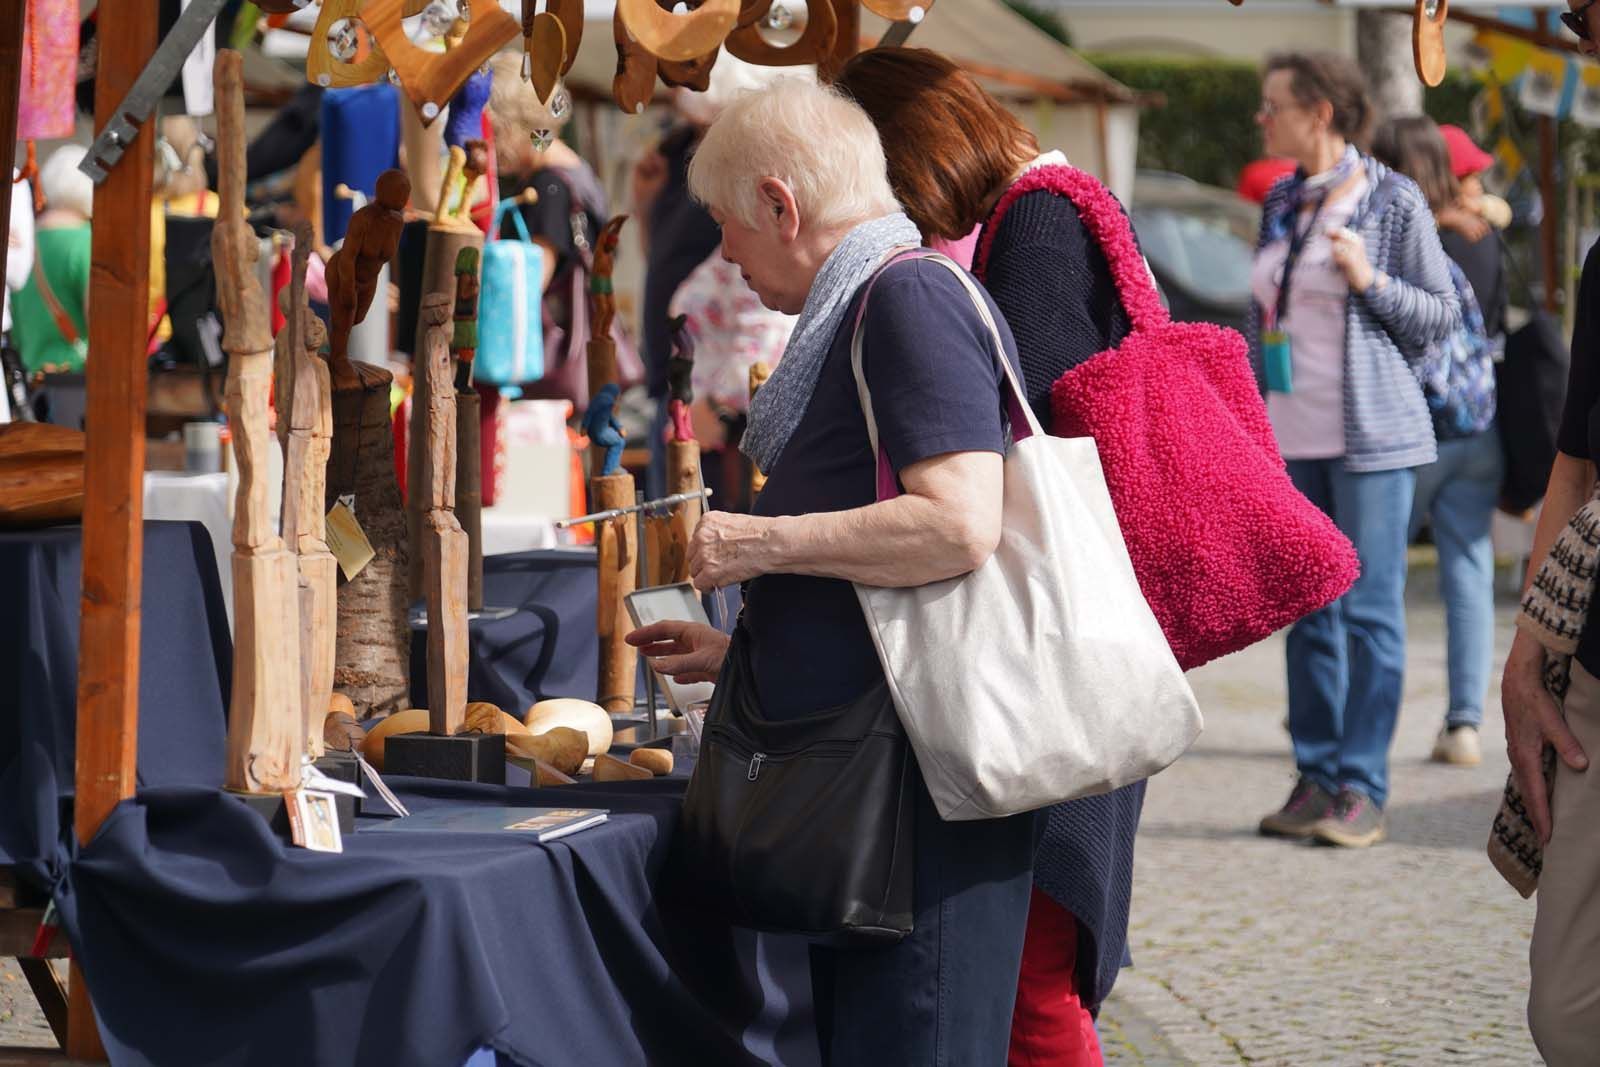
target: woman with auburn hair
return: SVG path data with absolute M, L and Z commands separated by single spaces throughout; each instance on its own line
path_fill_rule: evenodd
M 1029 170 L 1068 162 L 1060 151 L 1041 154 L 1035 137 L 969 75 L 944 56 L 924 49 L 885 48 L 861 53 L 847 63 L 835 84 L 862 105 L 878 127 L 895 193 L 928 242 L 959 242 L 981 225 L 977 272 L 1013 330 L 1029 403 L 1047 428 L 1052 425 L 1050 387 L 1067 371 L 1121 342 L 1131 328 L 1108 263 L 1070 199 L 1043 188 L 1016 196 L 999 218 L 997 208 L 1010 187 Z M 1013 1066 L 1084 1067 L 1102 1062 L 1092 1015 L 1111 988 L 1125 954 L 1134 839 L 1145 793 L 1142 781 L 1110 793 L 1052 806 L 1037 855 L 1008 1058 Z

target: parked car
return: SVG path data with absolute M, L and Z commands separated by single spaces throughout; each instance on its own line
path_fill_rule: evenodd
M 1136 177 L 1130 215 L 1143 250 L 1175 320 L 1211 322 L 1243 331 L 1250 301 L 1250 274 L 1260 217 L 1259 208 L 1227 189 L 1206 185 L 1180 175 L 1157 171 L 1140 171 Z

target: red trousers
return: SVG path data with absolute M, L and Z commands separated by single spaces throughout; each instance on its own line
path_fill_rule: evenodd
M 1011 1033 L 1008 1067 L 1102 1067 L 1103 1061 L 1092 1017 L 1078 995 L 1075 970 L 1077 931 L 1076 921 L 1070 913 L 1035 887 L 1032 891 Z

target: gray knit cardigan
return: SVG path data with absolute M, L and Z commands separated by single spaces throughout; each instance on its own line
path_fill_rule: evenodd
M 1416 183 L 1399 174 L 1388 204 L 1375 216 L 1367 212 L 1371 198 L 1390 169 L 1373 158 L 1363 157 L 1369 188 L 1355 214 L 1371 265 L 1389 277 L 1388 285 L 1349 295 L 1346 310 L 1343 416 L 1346 444 L 1345 467 L 1352 472 L 1373 472 L 1413 467 L 1433 462 L 1437 454 L 1431 420 L 1419 382 L 1409 364 L 1422 358 L 1428 345 L 1442 340 L 1459 326 L 1461 311 L 1432 213 Z M 1284 208 L 1294 176 L 1276 182 L 1265 201 L 1258 250 L 1267 243 L 1268 221 Z M 1246 330 L 1259 381 L 1263 380 L 1259 338 L 1262 309 L 1253 299 Z

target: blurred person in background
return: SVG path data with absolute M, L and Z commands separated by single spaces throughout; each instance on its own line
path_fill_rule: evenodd
M 1390 751 L 1400 706 L 1406 657 L 1404 600 L 1408 529 L 1418 468 L 1438 458 L 1431 416 L 1411 364 L 1458 327 L 1461 309 L 1432 213 L 1417 185 L 1361 151 L 1373 116 L 1362 73 L 1351 59 L 1328 53 L 1286 53 L 1267 60 L 1258 114 L 1266 153 L 1296 159 L 1297 171 L 1274 185 L 1265 203 L 1254 268 L 1248 334 L 1253 358 L 1266 387 L 1269 418 L 1294 485 L 1330 517 L 1358 550 L 1362 574 L 1341 600 L 1296 622 L 1286 638 L 1289 722 L 1299 777 L 1284 805 L 1259 823 L 1261 834 L 1349 847 L 1367 847 L 1385 837 Z
M 1438 443 L 1438 459 L 1418 470 L 1408 538 L 1415 540 L 1425 522 L 1430 526 L 1439 557 L 1439 581 L 1446 612 L 1448 699 L 1445 720 L 1432 752 L 1435 762 L 1473 766 L 1481 761 L 1480 733 L 1494 643 L 1494 555 L 1490 532 L 1504 474 L 1504 455 L 1494 420 L 1496 397 L 1494 362 L 1504 303 L 1498 240 L 1477 214 L 1467 216 L 1483 230 L 1474 242 L 1457 230 L 1440 233 L 1447 252 L 1458 246 L 1475 269 L 1475 280 L 1452 255 L 1451 278 L 1462 306 L 1462 326 L 1418 364 Z M 1418 116 L 1390 120 L 1376 133 L 1373 150 L 1375 157 L 1416 182 L 1443 226 L 1444 212 L 1468 213 L 1444 137 L 1432 119 Z M 1492 308 L 1494 328 L 1488 326 Z
M 91 254 L 91 225 L 94 185 L 77 167 L 88 152 L 82 145 L 66 145 L 57 149 L 40 168 L 39 179 L 46 207 L 36 220 L 35 255 L 30 274 L 12 304 L 13 338 L 28 373 L 82 371 L 87 351 L 87 303 Z
M 26 417 L 27 391 L 23 366 L 13 343 L 11 309 L 13 294 L 23 286 L 32 270 L 34 251 L 33 185 L 14 168 L 11 195 L 4 290 L 0 292 L 0 387 L 0 423 Z

